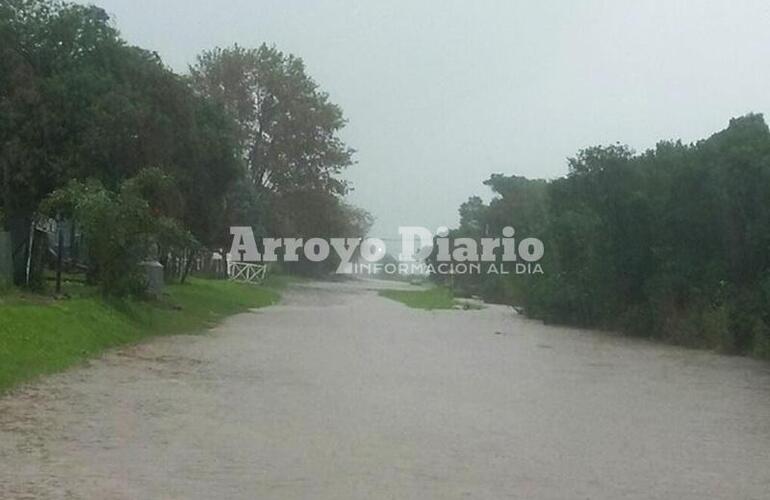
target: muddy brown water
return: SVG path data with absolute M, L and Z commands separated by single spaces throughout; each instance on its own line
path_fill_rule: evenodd
M 291 288 L 281 305 L 232 318 L 206 335 L 163 338 L 110 353 L 88 364 L 29 385 L 0 400 L 0 499 L 504 499 L 770 499 L 770 369 L 763 363 L 566 328 L 544 326 L 499 306 L 477 311 L 414 311 L 370 292 L 373 283 L 352 284 L 309 284 Z

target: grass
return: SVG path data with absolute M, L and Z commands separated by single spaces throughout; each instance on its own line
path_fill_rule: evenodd
M 273 304 L 281 297 L 277 291 L 285 285 L 286 277 L 273 277 L 263 286 L 257 287 L 224 281 L 192 279 L 185 285 L 170 285 L 161 300 L 150 302 L 134 300 L 106 300 L 87 290 L 72 300 L 54 301 L 43 297 L 11 293 L 0 297 L 0 394 L 19 383 L 41 375 L 58 372 L 113 347 L 138 342 L 152 336 L 199 332 L 211 327 L 226 316 Z
M 435 287 L 427 290 L 412 291 L 390 290 L 383 290 L 379 292 L 379 295 L 402 303 L 411 308 L 427 310 L 445 310 L 454 309 L 457 304 L 452 293 L 449 289 L 441 287 Z

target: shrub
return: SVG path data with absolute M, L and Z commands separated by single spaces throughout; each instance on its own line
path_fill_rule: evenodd
M 146 289 L 146 280 L 139 266 L 140 262 L 156 254 L 158 241 L 173 241 L 180 244 L 191 244 L 193 238 L 172 219 L 161 215 L 157 209 L 144 197 L 153 192 L 156 197 L 159 190 L 168 182 L 168 178 L 152 169 L 124 182 L 118 192 L 109 191 L 96 181 L 80 182 L 75 181 L 51 194 L 41 206 L 41 211 L 48 214 L 74 218 L 82 229 L 89 252 L 91 275 L 105 294 L 121 296 L 130 294 L 139 295 Z

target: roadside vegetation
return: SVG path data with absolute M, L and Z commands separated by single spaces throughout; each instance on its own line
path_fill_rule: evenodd
M 268 280 L 262 288 L 218 280 L 191 279 L 186 285 L 176 284 L 168 287 L 166 292 L 159 300 L 105 299 L 96 289 L 84 287 L 68 290 L 75 295 L 69 300 L 52 300 L 36 295 L 15 293 L 4 295 L 0 302 L 0 394 L 19 383 L 41 375 L 63 370 L 81 361 L 97 356 L 106 349 L 138 342 L 153 336 L 203 332 L 226 316 L 273 304 L 279 300 L 279 293 L 286 280 L 280 276 Z
M 277 301 L 276 278 L 261 288 L 225 282 L 227 271 L 223 256 L 231 246 L 230 226 L 252 226 L 258 236 L 306 237 L 363 237 L 372 222 L 369 214 L 343 202 L 349 187 L 338 175 L 355 163 L 354 151 L 339 138 L 346 123 L 343 112 L 307 73 L 302 59 L 271 46 L 216 48 L 203 52 L 185 75 L 172 72 L 155 52 L 127 44 L 108 14 L 101 7 L 54 0 L 0 0 L 0 391 L 37 375 L 58 371 L 109 348 L 154 336 L 201 330 L 228 315 Z M 337 265 L 332 261 L 317 265 L 303 261 L 284 266 L 283 273 L 321 273 Z M 162 264 L 166 289 L 148 294 L 149 269 L 158 270 Z M 223 280 L 200 280 L 203 275 Z
M 203 52 L 184 75 L 172 72 L 156 53 L 128 44 L 102 8 L 52 0 L 7 0 L 0 3 L 0 245 L 0 273 L 8 274 L 5 256 L 13 251 L 12 282 L 29 290 L 44 290 L 46 268 L 63 265 L 65 271 L 82 273 L 107 296 L 141 295 L 142 280 L 136 263 L 154 259 L 164 265 L 167 280 L 184 281 L 196 263 L 230 247 L 230 226 L 253 226 L 257 237 L 363 237 L 372 222 L 369 214 L 343 202 L 350 186 L 338 175 L 355 163 L 354 152 L 339 136 L 346 123 L 343 112 L 307 73 L 302 59 L 272 46 L 215 48 Z M 337 265 L 330 261 L 320 265 L 302 261 L 285 266 L 289 272 L 322 272 Z M 56 260 L 58 236 L 65 240 L 60 263 Z
M 753 114 L 731 120 L 728 128 L 694 144 L 664 141 L 651 150 L 638 154 L 623 145 L 588 148 L 569 160 L 569 175 L 551 181 L 532 180 L 516 176 L 493 175 L 485 184 L 497 195 L 489 204 L 474 196 L 460 208 L 461 226 L 450 235 L 454 238 L 498 237 L 506 226 L 515 226 L 517 238 L 540 238 L 546 246 L 542 275 L 479 275 L 454 277 L 458 293 L 482 295 L 486 300 L 522 306 L 530 316 L 552 322 L 611 329 L 689 346 L 713 348 L 722 352 L 770 358 L 770 131 L 762 116 Z

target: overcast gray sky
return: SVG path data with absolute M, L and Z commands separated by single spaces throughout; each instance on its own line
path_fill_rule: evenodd
M 358 164 L 346 175 L 356 185 L 350 201 L 369 210 L 379 219 L 373 234 L 395 236 L 398 225 L 456 225 L 458 205 L 473 194 L 489 195 L 481 183 L 494 172 L 552 179 L 567 172 L 565 159 L 583 147 L 620 141 L 642 151 L 664 137 L 692 141 L 723 128 L 732 116 L 770 110 L 770 1 L 519 1 L 321 0 L 97 0 L 113 17 L 128 42 L 159 52 L 169 66 L 182 73 L 201 50 L 238 43 L 247 47 L 267 42 L 304 58 L 310 73 L 345 111 L 349 122 L 343 138 L 358 151 Z

